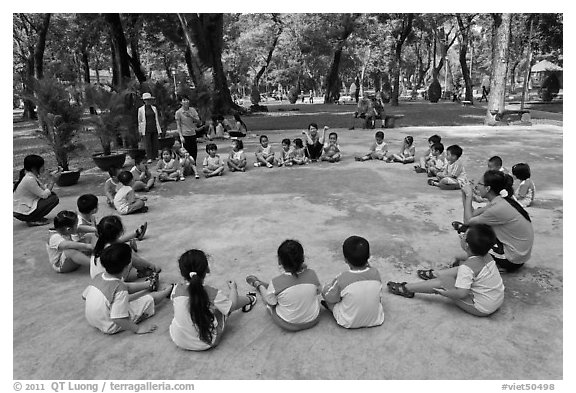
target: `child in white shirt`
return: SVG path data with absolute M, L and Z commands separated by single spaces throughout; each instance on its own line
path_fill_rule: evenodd
M 132 187 L 134 181 L 132 173 L 127 171 L 122 171 L 118 176 L 119 181 L 124 185 L 116 192 L 114 199 L 114 205 L 117 211 L 122 215 L 137 213 L 143 213 L 149 210 L 145 205 L 146 197 L 137 197 Z
M 203 165 L 203 172 L 206 178 L 214 176 L 222 176 L 224 170 L 224 166 L 223 162 L 218 154 L 216 154 L 217 150 L 217 145 L 213 143 L 206 144 L 206 151 L 209 155 L 204 158 Z
M 527 207 L 531 205 L 534 199 L 535 195 L 535 185 L 531 178 L 531 174 L 529 165 L 525 163 L 517 163 L 512 168 L 512 173 L 514 177 L 520 180 L 520 185 L 515 189 L 514 195 L 519 204 L 523 207 Z
M 354 157 L 356 161 L 363 161 L 375 159 L 376 160 L 385 160 L 388 155 L 388 150 L 386 142 L 384 140 L 385 134 L 381 131 L 377 131 L 375 134 L 375 142 L 371 144 L 370 150 L 366 155 Z

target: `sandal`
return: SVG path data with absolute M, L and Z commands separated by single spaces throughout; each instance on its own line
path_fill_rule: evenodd
M 148 281 L 149 281 L 149 291 L 151 292 L 155 292 L 158 290 L 159 282 L 159 274 L 158 272 L 154 272 L 145 280 Z
M 432 272 L 435 270 L 433 269 L 426 269 L 422 270 L 417 270 L 417 276 L 423 280 L 430 280 L 436 278 L 436 277 Z
M 457 221 L 453 221 L 451 224 L 454 229 L 459 233 L 462 233 L 467 231 L 468 227 L 468 225 L 466 225 L 461 222 Z
M 249 298 L 250 302 L 247 305 L 243 306 L 241 310 L 246 313 L 251 311 L 256 303 L 257 303 L 257 300 L 256 293 L 250 292 L 245 295 Z
M 401 283 L 389 281 L 387 284 L 388 289 L 390 293 L 408 298 L 413 298 L 415 294 L 414 292 L 409 291 L 406 287 L 407 282 L 403 282 Z
M 144 224 L 139 227 L 136 231 L 136 236 L 137 240 L 141 241 L 143 239 L 146 232 L 148 223 L 146 221 Z
M 254 275 L 250 275 L 246 277 L 246 281 L 249 285 L 253 287 L 257 290 L 260 285 L 262 285 L 261 281 L 255 276 Z

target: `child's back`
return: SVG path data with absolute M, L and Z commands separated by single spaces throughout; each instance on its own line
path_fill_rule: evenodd
M 500 274 L 495 262 L 490 254 L 482 256 L 470 256 L 464 263 L 459 266 L 455 284 L 456 288 L 470 289 L 474 303 L 475 308 L 483 313 L 490 314 L 497 310 L 502 305 L 504 298 L 504 285 Z
M 94 327 L 107 334 L 115 334 L 123 329 L 113 322 L 112 318 L 128 317 L 129 313 L 128 290 L 125 283 L 117 278 L 104 273 L 96 276 L 85 290 L 83 296 L 85 299 L 85 315 L 89 324 Z
M 285 273 L 272 279 L 271 283 L 267 289 L 265 298 L 268 304 L 276 304 L 275 310 L 277 315 L 285 321 L 291 323 L 304 323 L 312 321 L 318 317 L 320 309 L 318 296 L 318 289 L 320 285 L 317 275 L 312 269 L 304 268 L 297 276 L 290 273 Z
M 122 214 L 126 214 L 128 212 L 130 205 L 134 200 L 134 192 L 131 186 L 126 185 L 122 185 L 117 191 L 114 197 L 114 205 L 117 211 Z
M 206 350 L 215 345 L 219 340 L 224 327 L 225 317 L 231 312 L 232 302 L 221 291 L 208 285 L 204 285 L 204 289 L 207 293 L 211 311 L 214 315 L 214 332 L 211 345 L 203 341 L 199 336 L 198 329 L 192 320 L 190 312 L 190 298 L 188 290 L 188 284 L 184 284 L 180 283 L 175 286 L 171 296 L 174 308 L 174 317 L 169 327 L 170 336 L 176 345 L 184 349 L 197 351 Z
M 332 283 L 326 286 L 323 291 L 323 295 L 326 301 L 330 303 L 335 303 L 332 311 L 338 324 L 347 328 L 355 328 L 377 326 L 382 324 L 384 320 L 384 313 L 381 301 L 381 293 L 382 287 L 380 275 L 378 269 L 368 266 L 361 270 L 350 270 L 343 272 L 334 279 Z

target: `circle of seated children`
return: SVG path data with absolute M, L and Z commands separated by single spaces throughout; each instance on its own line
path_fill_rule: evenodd
M 273 323 L 290 332 L 312 328 L 318 323 L 322 306 L 332 314 L 337 324 L 348 329 L 382 325 L 385 314 L 380 299 L 382 286 L 379 271 L 369 264 L 370 253 L 368 240 L 358 236 L 348 237 L 343 244 L 343 256 L 348 268 L 322 287 L 315 271 L 307 266 L 302 245 L 296 240 L 284 240 L 277 250 L 278 265 L 284 272 L 268 282 L 249 274 L 245 281 L 256 290 L 239 297 L 236 282 L 228 281 L 229 295 L 203 283 L 210 270 L 205 253 L 200 250 L 188 250 L 179 257 L 178 264 L 183 281 L 160 289 L 160 268 L 138 255 L 136 240 L 143 240 L 147 223 L 125 236 L 121 218 L 114 215 L 103 217 L 97 225 L 95 215 L 98 211 L 98 197 L 87 193 L 77 199 L 78 213 L 63 211 L 56 215 L 50 238 L 46 246 L 52 268 L 59 273 L 72 272 L 82 265 L 89 266 L 91 282 L 84 292 L 85 312 L 88 323 L 106 334 L 113 334 L 126 329 L 139 334 L 155 331 L 157 325 L 143 326 L 138 324 L 155 313 L 155 307 L 170 297 L 174 307 L 174 317 L 170 325 L 170 337 L 177 346 L 188 350 L 203 351 L 217 346 L 221 340 L 229 314 L 237 309 L 249 313 L 261 296 Z M 512 272 L 521 268 L 530 258 L 534 237 L 529 215 L 519 203 L 512 189 L 513 179 L 503 171 L 501 159 L 496 156 L 487 161 L 489 169 L 473 189 L 469 182 L 452 177 L 461 189 L 463 205 L 463 222 L 452 222 L 453 227 L 458 231 L 465 256 L 456 256 L 451 267 L 443 270 L 425 269 L 416 271 L 422 283 L 387 282 L 388 291 L 410 299 L 417 293 L 438 294 L 452 299 L 457 306 L 472 315 L 489 316 L 502 306 L 504 298 L 504 287 L 500 271 Z M 145 200 L 134 196 L 135 173 L 112 168 L 105 186 L 107 199 L 121 215 L 145 211 Z M 265 165 L 289 166 L 298 163 L 306 163 L 308 159 L 302 139 L 296 138 L 292 147 L 289 139 L 282 140 L 282 150 L 278 161 L 275 157 L 267 137 L 262 134 L 256 155 L 257 161 Z M 445 177 L 438 175 L 460 159 L 463 150 L 454 144 L 447 149 L 445 166 L 439 170 L 437 161 L 444 151 L 438 136 L 431 136 L 429 140 L 430 149 L 415 168 L 427 173 L 440 184 Z M 388 154 L 383 132 L 378 131 L 369 153 L 359 160 L 377 159 L 406 163 L 414 160 L 415 151 L 412 136 L 405 137 L 399 154 Z M 521 182 L 516 194 L 533 200 L 534 189 L 528 164 L 520 163 L 513 166 L 512 173 Z M 203 173 L 208 177 L 221 175 L 225 168 L 214 143 L 206 145 L 207 156 L 203 163 Z M 230 171 L 244 171 L 247 165 L 242 140 L 233 140 L 228 161 Z M 331 134 L 319 157 L 334 158 L 335 153 L 340 153 L 335 132 Z M 147 167 L 138 162 L 135 166 L 144 191 L 153 184 Z M 176 167 L 181 163 L 173 151 L 165 148 L 161 161 Z M 325 138 L 326 126 L 320 139 L 315 125 L 311 124 L 306 135 L 313 145 Z M 487 205 L 476 209 L 471 206 L 475 195 L 487 201 Z M 113 299 L 109 305 L 102 299 Z

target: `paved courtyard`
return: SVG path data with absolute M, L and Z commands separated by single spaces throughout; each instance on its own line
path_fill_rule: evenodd
M 283 331 L 272 323 L 261 300 L 250 314 L 233 313 L 219 348 L 200 354 L 177 349 L 168 335 L 173 306 L 167 301 L 146 324 L 158 324 L 156 333 L 140 336 L 125 332 L 107 337 L 86 324 L 81 293 L 90 280 L 87 268 L 63 276 L 52 272 L 43 243 L 48 239 L 47 227 L 29 228 L 17 221 L 13 225 L 13 379 L 400 379 L 505 379 L 509 380 L 562 379 L 563 337 L 563 128 L 553 125 L 534 125 L 530 127 L 408 127 L 384 130 L 391 150 L 398 150 L 404 136 L 413 134 L 418 156 L 427 148 L 427 137 L 438 132 L 445 146 L 458 143 L 464 150 L 463 160 L 470 178 L 479 179 L 490 156 L 501 155 L 507 168 L 518 162 L 529 162 L 537 189 L 535 204 L 528 209 L 536 232 L 532 258 L 519 273 L 505 275 L 506 296 L 504 306 L 489 319 L 470 316 L 439 296 L 417 295 L 413 300 L 391 295 L 384 289 L 382 299 L 386 316 L 383 326 L 350 331 L 339 327 L 327 312 L 315 328 L 295 334 Z M 384 282 L 417 280 L 416 268 L 445 266 L 459 249 L 459 241 L 449 222 L 463 219 L 460 191 L 443 191 L 426 185 L 426 176 L 413 173 L 411 165 L 353 161 L 352 155 L 367 152 L 375 131 L 337 129 L 345 158 L 338 164 L 319 163 L 297 168 L 252 168 L 257 137 L 244 140 L 250 166 L 246 173 L 225 173 L 223 177 L 163 184 L 148 195 L 149 213 L 122 218 L 128 230 L 147 220 L 150 226 L 146 239 L 138 244 L 141 255 L 162 267 L 162 283 L 180 281 L 176 259 L 188 248 L 199 248 L 209 253 L 212 272 L 206 281 L 225 290 L 228 278 L 237 281 L 240 293 L 250 290 L 243 277 L 253 273 L 266 280 L 278 274 L 276 248 L 287 237 L 301 240 L 308 264 L 324 284 L 345 268 L 340 244 L 353 233 L 371 241 L 371 264 L 379 270 Z M 100 196 L 99 218 L 112 212 L 103 199 L 104 173 L 89 169 L 76 186 L 56 190 L 62 200 L 57 209 L 74 209 L 77 196 L 88 191 Z M 300 137 L 299 130 L 267 132 L 277 150 L 283 137 Z M 229 142 L 219 142 L 219 154 L 228 156 Z M 199 162 L 204 156 L 204 145 L 200 145 Z

